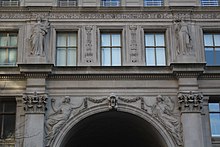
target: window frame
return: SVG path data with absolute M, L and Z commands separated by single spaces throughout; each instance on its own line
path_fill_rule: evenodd
M 1 124 L 0 128 L 1 126 L 0 133 L 0 145 L 4 144 L 5 145 L 10 145 L 14 146 L 15 144 L 15 139 L 16 123 L 16 111 L 17 107 L 16 109 L 17 105 L 16 102 L 14 98 L 1 98 L 0 101 L 1 104 L 3 104 L 2 106 L 2 110 L 0 111 L 1 121 L 2 121 L 0 124 Z M 13 136 L 11 136 L 10 138 L 6 138 L 2 137 L 4 136 L 3 132 L 4 134 L 4 124 L 5 123 L 1 123 L 5 121 L 4 120 L 4 116 L 11 116 L 13 115 L 14 117 L 14 126 L 13 130 L 14 128 L 13 133 L 14 133 Z M 12 103 L 15 107 L 13 112 L 4 112 L 5 104 L 7 103 Z
M 211 125 L 211 116 L 210 115 L 213 114 L 219 114 L 220 117 L 220 97 L 214 96 L 215 97 L 210 97 L 209 102 L 208 104 L 213 103 L 215 103 L 219 105 L 219 111 L 210 111 L 210 105 L 209 107 L 208 111 L 209 109 L 209 116 L 210 126 L 211 137 L 214 138 L 220 138 L 220 131 L 218 135 L 213 135 Z M 219 127 L 220 129 L 220 126 Z
M 7 43 L 10 38 L 10 35 L 13 34 L 15 34 L 17 38 L 17 45 L 15 46 L 0 46 L 0 50 L 5 50 L 6 52 L 7 62 L 3 63 L 0 62 L 0 66 L 16 66 L 18 59 L 18 34 L 19 36 L 18 32 L 14 31 L 0 31 L 0 34 L 6 34 L 7 38 Z M 16 50 L 15 63 L 9 63 L 9 51 L 10 49 L 14 49 Z
M 107 0 L 103 1 L 105 0 L 100 0 L 100 6 L 103 7 L 120 7 L 121 5 L 121 0 L 113 1 L 115 0 Z M 119 4 L 115 5 L 113 4 L 113 2 L 117 2 Z M 109 2 L 109 4 L 106 4 L 106 2 Z
M 203 35 L 203 40 L 204 44 L 203 42 L 204 51 L 205 55 L 204 53 L 205 57 L 205 61 L 208 67 L 209 66 L 220 66 L 220 62 L 219 64 L 215 61 L 217 61 L 216 54 L 216 48 L 219 48 L 220 50 L 220 45 L 218 46 L 215 45 L 215 42 L 214 35 L 218 34 L 219 36 L 220 34 L 220 32 L 204 32 Z M 213 55 L 212 59 L 213 57 L 213 63 L 211 64 L 207 62 L 206 52 L 206 48 L 212 48 Z M 206 46 L 205 43 L 205 35 L 212 35 L 212 40 L 213 46 Z
M 212 3 L 212 1 L 208 0 L 200 0 L 201 7 L 202 6 L 206 7 L 209 6 L 219 6 L 220 2 L 220 0 L 213 0 L 213 2 L 218 2 L 215 4 L 216 3 Z
M 78 0 L 58 0 L 58 6 L 61 7 L 77 7 L 78 5 Z
M 167 50 L 166 37 L 166 33 L 163 31 L 154 31 L 156 32 L 148 31 L 144 31 L 144 52 L 145 62 L 145 66 L 167 66 Z M 165 61 L 165 65 L 157 65 L 157 56 L 156 52 L 157 48 L 164 48 L 164 53 L 165 57 L 164 55 Z M 148 65 L 147 62 L 147 55 L 146 57 L 147 48 L 153 48 L 154 50 L 154 59 L 155 65 Z M 155 38 L 156 34 L 163 34 L 164 40 L 164 46 L 156 46 L 156 43 Z M 154 36 L 154 46 L 146 46 L 146 34 L 153 34 Z
M 123 53 L 122 51 L 123 47 L 122 36 L 122 32 L 120 31 L 112 31 L 114 30 L 110 31 L 104 31 L 104 30 L 100 32 L 100 57 L 101 61 L 100 59 L 101 63 L 100 62 L 101 66 L 123 66 Z M 112 65 L 112 58 L 113 60 L 112 55 L 112 48 L 120 48 L 120 59 L 121 57 L 120 61 L 120 65 Z M 102 59 L 103 51 L 102 52 L 103 48 L 109 48 L 110 50 L 110 65 L 103 65 L 103 57 Z M 102 46 L 102 34 L 110 34 L 110 46 Z M 115 34 L 119 34 L 120 36 L 120 45 L 122 46 L 112 46 L 112 38 L 111 36 Z
M 58 66 L 65 67 L 69 67 L 74 66 L 74 67 L 78 65 L 78 31 L 57 31 L 56 34 L 56 40 L 55 49 L 56 47 L 55 54 L 55 58 L 56 56 L 55 61 L 55 65 Z M 76 41 L 76 46 L 71 46 L 71 48 L 76 49 L 76 53 L 75 62 L 77 64 L 73 65 L 68 65 L 67 63 L 68 59 L 67 57 L 68 53 L 67 49 L 68 51 L 69 46 L 58 46 L 57 45 L 58 34 L 67 34 L 65 35 L 70 34 L 73 33 L 74 35 L 74 32 L 76 36 L 76 40 L 75 43 Z M 59 47 L 61 48 L 65 48 L 65 51 L 66 55 L 65 53 L 66 58 L 65 61 L 65 65 L 58 65 L 57 54 L 58 56 L 57 51 L 57 50 Z M 68 37 L 66 37 L 66 45 L 68 44 L 67 39 L 68 41 Z
M 143 0 L 143 3 L 144 7 L 157 7 L 164 6 L 164 0 L 149 0 L 153 3 L 149 5 L 147 3 L 148 0 Z M 159 4 L 160 3 L 156 4 L 154 3 L 159 2 L 161 3 Z
M 7 6 L 11 7 L 15 6 L 16 7 L 20 5 L 20 0 L 0 0 L 0 6 L 5 7 L 9 7 Z M 5 3 L 5 4 L 4 5 L 4 3 Z

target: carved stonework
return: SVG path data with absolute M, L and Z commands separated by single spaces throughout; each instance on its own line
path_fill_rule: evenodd
M 177 117 L 179 117 L 179 115 L 174 113 L 175 104 L 171 98 L 162 96 L 160 96 L 160 95 L 156 97 L 156 102 L 150 105 L 145 101 L 145 103 L 144 101 L 146 107 L 150 108 L 150 110 L 146 112 L 149 113 L 151 115 L 161 123 L 173 138 L 178 146 L 182 146 L 183 145 L 182 132 L 182 128 L 180 123 Z
M 130 52 L 131 50 L 130 54 L 131 60 L 132 63 L 136 63 L 138 60 L 137 44 L 137 26 L 131 26 L 129 27 L 131 34 L 131 38 L 129 42 Z
M 85 59 L 87 63 L 91 63 L 93 60 L 92 45 L 92 30 L 93 30 L 92 26 L 86 26 L 85 29 L 87 38 L 86 36 L 86 48 L 85 55 Z
M 41 17 L 37 18 L 37 21 L 34 25 L 32 29 L 32 33 L 30 37 L 31 50 L 30 54 L 34 56 L 45 56 L 46 43 L 45 39 L 47 32 L 48 34 L 48 29 L 50 28 L 50 24 L 47 19 L 45 22 L 42 22 L 41 18 L 39 18 Z
M 191 55 L 193 54 L 192 50 L 193 52 L 192 38 L 191 25 L 184 20 L 176 20 L 174 21 L 175 31 L 176 47 L 177 55 L 184 55 L 189 56 L 187 55 Z
M 71 101 L 70 97 L 67 96 L 63 98 L 62 102 L 58 108 L 55 107 L 55 99 L 51 99 L 51 107 L 54 112 L 48 116 L 45 124 L 46 128 L 46 146 L 49 147 L 52 141 L 55 136 L 59 131 L 62 127 L 72 116 L 73 111 L 80 108 L 83 104 L 83 102 L 78 106 L 73 105 L 71 102 Z
M 185 112 L 186 111 L 192 112 L 193 111 L 198 111 L 200 112 L 202 108 L 203 102 L 203 96 L 201 92 L 193 91 L 187 91 L 185 92 L 179 92 L 178 95 L 178 103 L 179 101 L 181 111 Z
M 24 109 L 26 113 L 44 113 L 46 109 L 47 99 L 47 95 L 45 94 L 43 94 L 35 92 L 32 94 L 24 94 L 23 98 L 24 104 Z

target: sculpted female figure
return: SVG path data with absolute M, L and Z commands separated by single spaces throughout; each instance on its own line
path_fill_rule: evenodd
M 79 106 L 74 106 L 74 105 L 70 103 L 70 97 L 66 96 L 63 100 L 59 108 L 57 110 L 54 105 L 55 99 L 53 99 L 52 98 L 51 103 L 52 108 L 54 111 L 55 112 L 48 116 L 48 117 L 45 125 L 47 130 L 47 137 L 48 143 L 49 145 L 54 136 L 65 123 L 70 117 L 74 109 L 80 108 L 81 107 L 83 103 Z
M 33 55 L 38 55 L 36 56 L 43 55 L 44 53 L 44 40 L 46 34 L 47 34 L 49 27 L 50 29 L 50 25 L 48 21 L 48 20 L 44 23 L 42 23 L 40 18 L 38 18 L 37 21 L 38 22 L 34 25 L 31 37 L 30 36 L 31 46 L 31 50 L 32 48 L 31 53 Z

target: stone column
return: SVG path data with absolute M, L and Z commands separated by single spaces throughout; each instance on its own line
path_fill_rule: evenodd
M 178 101 L 180 106 L 181 114 L 181 119 L 183 130 L 183 137 L 184 147 L 204 147 L 203 134 L 202 121 L 201 112 L 203 101 L 203 96 L 201 92 L 195 91 L 180 91 L 178 94 Z
M 46 108 L 47 95 L 44 93 L 39 93 L 35 92 L 33 93 L 25 93 L 23 97 L 25 114 L 25 129 L 24 146 L 27 147 L 44 147 L 44 116 Z

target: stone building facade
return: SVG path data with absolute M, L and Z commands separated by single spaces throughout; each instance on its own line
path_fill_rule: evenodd
M 0 0 L 0 121 L 0 147 L 69 147 L 102 146 L 169 147 L 220 147 L 220 35 L 220 8 L 217 1 L 191 0 L 184 1 L 178 0 L 120 0 L 40 0 L 24 0 L 16 1 Z

